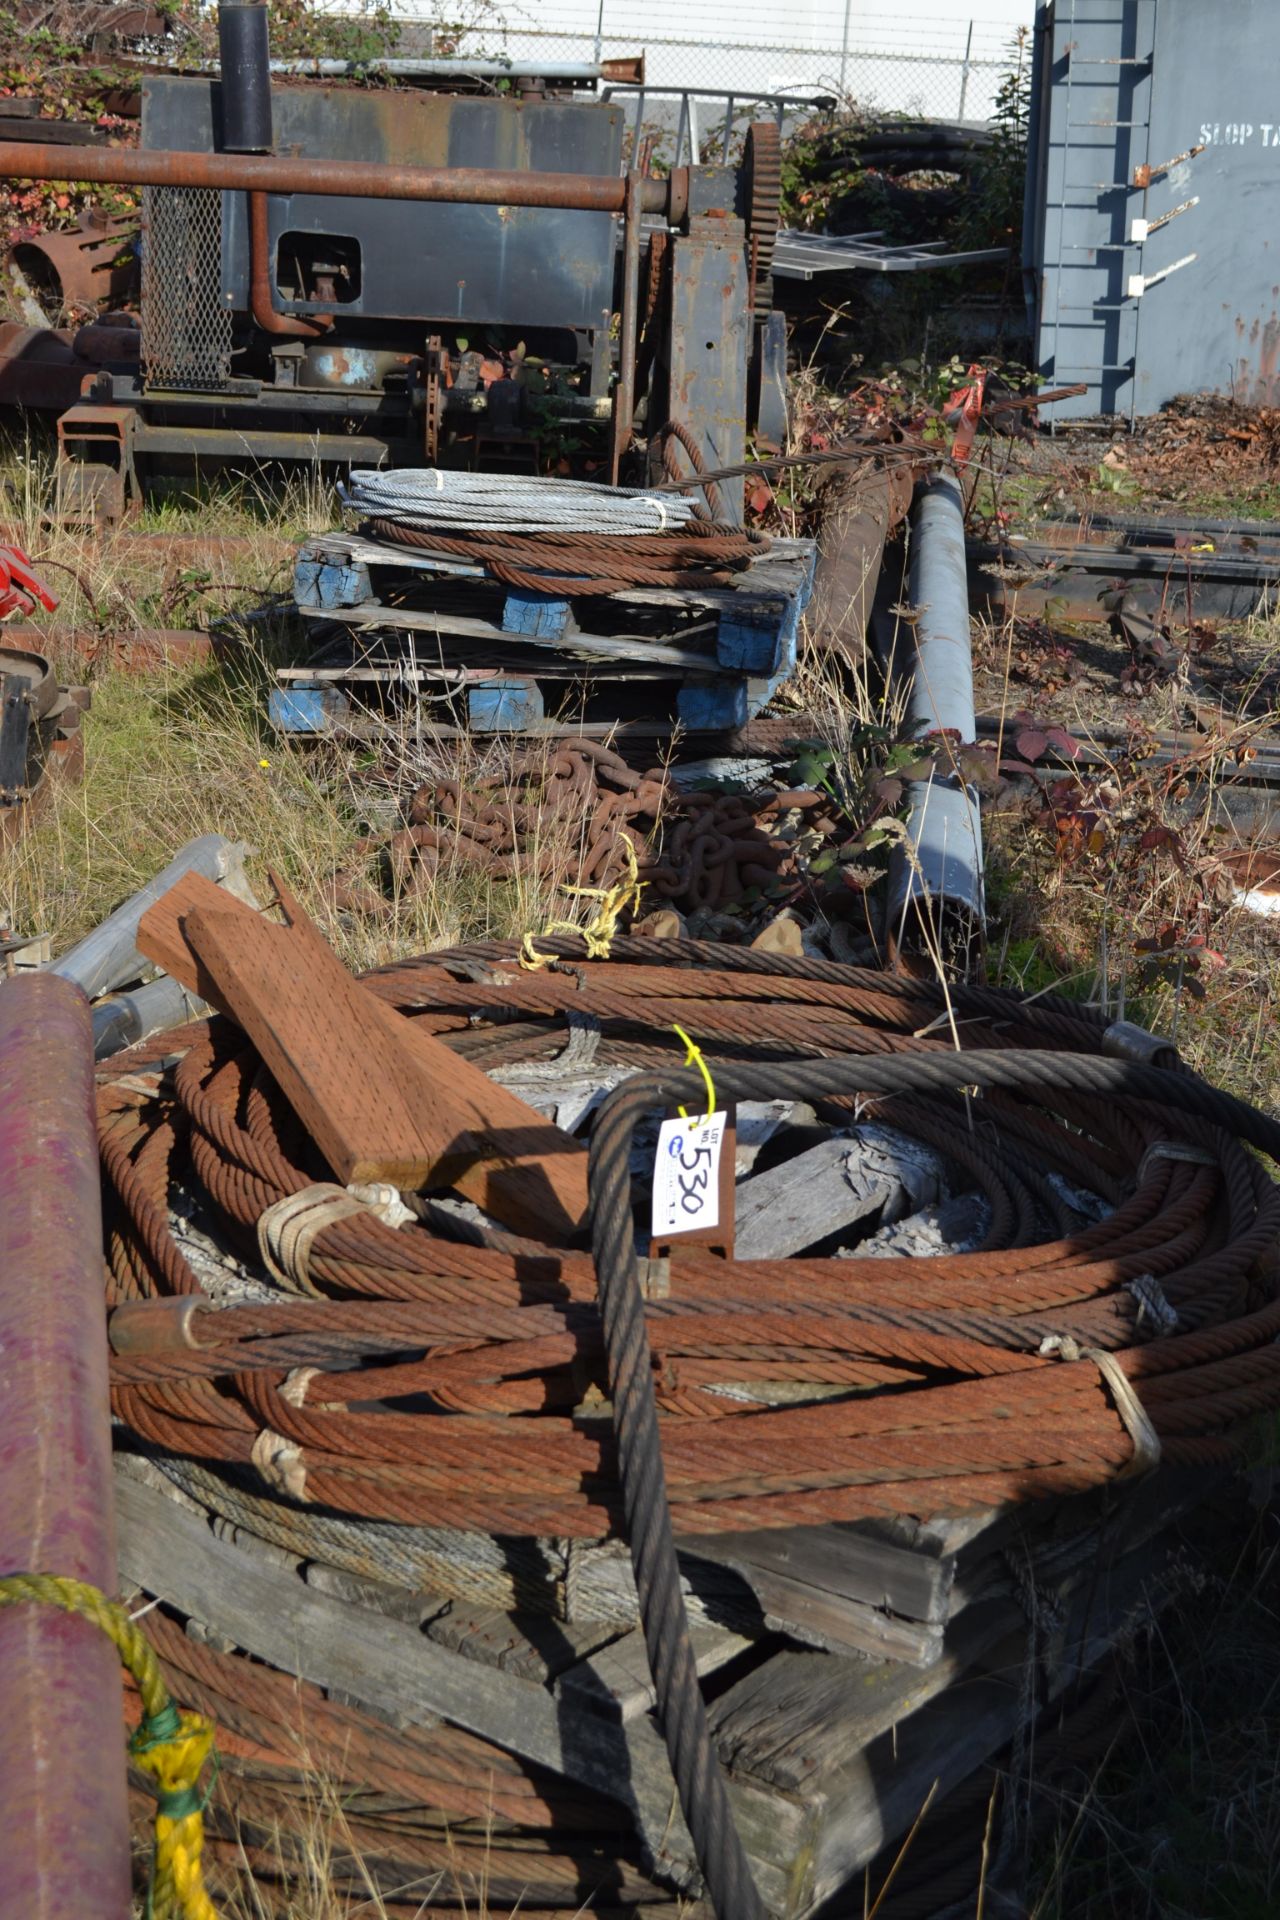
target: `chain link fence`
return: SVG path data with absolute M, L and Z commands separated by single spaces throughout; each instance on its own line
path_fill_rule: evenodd
M 774 11 L 739 0 L 547 0 L 522 6 L 515 0 L 475 0 L 477 10 L 461 37 L 459 50 L 547 63 L 600 61 L 644 52 L 649 96 L 698 92 L 814 97 L 849 101 L 863 110 L 985 123 L 993 111 L 1000 81 L 1013 62 L 1015 36 L 1031 24 L 1035 0 L 1003 0 L 1003 18 L 943 0 L 919 0 L 898 14 L 866 14 L 850 0 L 793 0 Z M 399 0 L 394 12 L 406 22 L 429 27 L 438 13 L 430 0 Z

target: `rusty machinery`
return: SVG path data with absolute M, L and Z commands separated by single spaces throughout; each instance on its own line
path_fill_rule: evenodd
M 58 425 L 66 511 L 82 519 L 122 515 L 148 470 L 269 460 L 466 465 L 518 472 L 579 455 L 616 477 L 634 471 L 633 438 L 675 416 L 691 428 L 711 468 L 740 463 L 749 425 L 776 441 L 784 423 L 785 337 L 771 301 L 770 265 L 781 189 L 777 130 L 769 123 L 750 128 L 741 167 L 694 166 L 658 179 L 623 170 L 623 112 L 609 103 L 537 89 L 498 94 L 351 89 L 271 78 L 265 7 L 255 1 L 221 7 L 219 76 L 156 74 L 144 80 L 139 149 L 78 148 L 71 163 L 55 148 L 13 143 L 0 150 L 0 175 L 122 182 L 144 186 L 140 326 L 114 315 L 75 334 L 25 338 L 17 358 L 0 356 L 0 399 L 22 399 L 25 380 L 65 403 Z

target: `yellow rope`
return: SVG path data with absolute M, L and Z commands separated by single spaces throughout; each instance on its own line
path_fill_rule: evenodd
M 621 915 L 630 908 L 638 907 L 645 882 L 640 881 L 634 844 L 625 834 L 622 841 L 628 869 L 625 878 L 610 888 L 599 888 L 563 885 L 561 890 L 569 895 L 597 900 L 601 903 L 595 917 L 584 926 L 565 921 L 551 921 L 536 938 L 549 937 L 557 933 L 580 934 L 586 942 L 588 957 L 595 959 L 608 959 Z M 539 970 L 556 956 L 539 953 L 533 944 L 535 936 L 528 931 L 522 940 L 520 965 L 527 970 Z
M 128 1614 L 89 1583 L 59 1576 L 18 1574 L 0 1578 L 0 1606 L 28 1602 L 49 1605 L 90 1621 L 109 1637 L 139 1689 L 145 1715 L 129 1742 L 130 1755 L 157 1783 L 154 1861 L 149 1909 L 154 1920 L 216 1920 L 216 1912 L 203 1885 L 202 1866 L 204 1797 L 197 1780 L 213 1747 L 214 1729 L 210 1720 L 193 1712 L 179 1711 L 171 1699 L 152 1648 Z
M 699 1047 L 681 1026 L 673 1023 L 673 1031 L 686 1046 L 685 1066 L 694 1065 L 701 1075 L 707 1092 L 707 1106 L 703 1121 L 709 1121 L 715 1112 L 716 1098 L 712 1076 Z M 679 1117 L 689 1121 L 689 1115 L 682 1104 L 678 1109 Z M 694 1120 L 693 1125 L 701 1124 Z

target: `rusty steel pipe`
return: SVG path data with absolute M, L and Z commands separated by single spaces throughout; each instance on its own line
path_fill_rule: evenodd
M 31 1572 L 74 1576 L 112 1594 L 117 1584 L 100 1195 L 89 1005 L 81 989 L 51 974 L 14 978 L 0 986 L 0 1486 L 0 1573 Z M 131 1887 L 122 1684 L 117 1653 L 100 1628 L 36 1603 L 0 1609 L 4 1736 L 0 1744 L 0 1914 L 31 1920 L 123 1920 L 131 1910 Z
M 633 169 L 626 177 L 622 292 L 619 337 L 619 372 L 615 391 L 611 459 L 611 483 L 617 486 L 621 461 L 630 441 L 634 424 L 636 353 L 637 348 L 641 238 L 641 214 L 644 177 Z
M 432 168 L 278 156 L 140 149 L 65 147 L 34 142 L 0 144 L 0 178 L 217 189 L 235 191 L 549 208 L 618 213 L 623 212 L 627 183 L 619 176 L 466 168 Z M 647 178 L 640 183 L 641 206 L 644 212 L 666 212 L 669 194 L 667 181 Z
M 255 326 L 273 336 L 312 340 L 323 337 L 333 326 L 333 315 L 294 317 L 282 315 L 275 307 L 271 272 L 268 221 L 268 195 L 260 191 L 252 191 L 247 194 L 249 217 L 250 245 L 250 309 Z

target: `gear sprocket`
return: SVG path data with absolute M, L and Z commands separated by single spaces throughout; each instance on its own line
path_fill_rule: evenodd
M 754 121 L 747 129 L 741 170 L 739 174 L 739 212 L 745 223 L 748 260 L 752 275 L 752 310 L 757 321 L 766 317 L 772 306 L 772 260 L 780 224 L 781 202 L 781 135 L 774 121 Z

